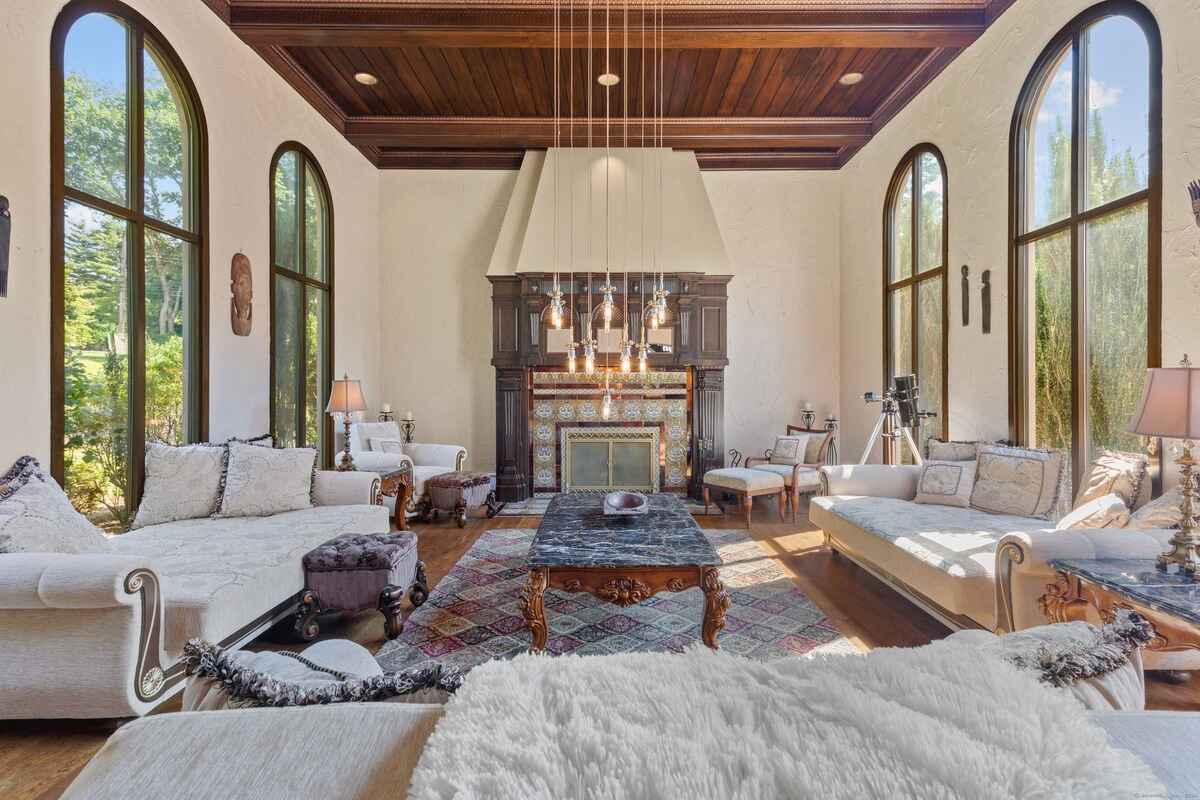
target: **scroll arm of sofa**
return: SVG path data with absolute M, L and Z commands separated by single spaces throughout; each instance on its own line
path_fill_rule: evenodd
M 1049 565 L 1054 559 L 1075 558 L 1086 559 L 1109 558 L 1152 558 L 1165 549 L 1172 532 L 1163 530 L 1107 529 L 1036 530 L 1010 533 L 1004 536 L 997 546 L 995 571 L 996 603 L 996 632 L 1005 633 L 1044 624 L 1048 621 L 1039 605 L 1039 599 L 1056 580 L 1056 571 Z
M 132 678 L 135 694 L 140 701 L 149 702 L 161 696 L 167 686 L 163 662 L 163 605 L 160 579 L 150 560 L 143 557 L 101 553 L 72 554 L 50 553 L 7 554 L 0 559 L 0 609 L 18 613 L 23 610 L 50 611 L 62 610 L 64 614 L 81 609 L 130 609 L 126 632 L 111 631 L 100 639 L 99 647 L 107 646 L 123 648 L 136 641 L 136 670 Z M 35 632 L 38 637 L 52 639 L 55 634 L 52 623 Z M 93 652 L 91 658 L 105 658 L 103 653 Z

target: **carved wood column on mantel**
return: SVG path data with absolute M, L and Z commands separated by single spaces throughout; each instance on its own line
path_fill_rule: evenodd
M 517 502 L 528 498 L 532 492 L 532 478 L 528 467 L 529 445 L 529 428 L 527 404 L 528 383 L 525 369 L 498 368 L 496 377 L 497 483 L 497 498 L 503 502 Z
M 709 470 L 723 467 L 725 450 L 723 429 L 724 411 L 724 369 L 720 368 L 696 369 L 693 390 L 692 425 L 692 473 L 688 494 L 697 499 L 703 495 L 703 476 Z

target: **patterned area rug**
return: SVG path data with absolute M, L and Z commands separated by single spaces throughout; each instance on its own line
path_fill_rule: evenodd
M 385 670 L 407 669 L 436 663 L 465 670 L 493 658 L 510 658 L 528 649 L 530 638 L 521 613 L 519 594 L 527 575 L 525 560 L 534 529 L 493 529 L 484 533 L 432 592 L 426 603 L 411 614 L 400 637 L 383 645 L 376 658 Z M 733 602 L 718 640 L 721 650 L 756 659 L 802 655 L 818 650 L 855 651 L 854 647 L 796 585 L 789 575 L 742 530 L 705 530 L 725 562 L 719 571 Z M 546 648 L 552 653 L 601 654 L 636 651 L 681 651 L 699 640 L 703 601 L 700 588 L 678 593 L 662 593 L 638 605 L 623 609 L 585 594 L 547 590 L 544 601 L 550 632 Z
M 507 503 L 497 516 L 543 516 L 550 502 L 559 493 L 555 492 L 537 492 L 531 497 L 523 501 L 511 502 Z M 704 505 L 684 495 L 682 499 L 689 512 L 697 516 L 704 516 L 706 512 Z M 709 507 L 707 516 L 722 515 L 721 509 L 714 504 Z

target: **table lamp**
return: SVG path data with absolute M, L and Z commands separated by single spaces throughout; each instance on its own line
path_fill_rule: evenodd
M 343 415 L 344 429 L 344 445 L 343 456 L 335 468 L 339 471 L 350 471 L 355 470 L 350 448 L 350 415 L 355 412 L 361 412 L 367 410 L 360 380 L 350 380 L 345 373 L 343 379 L 335 379 L 332 384 L 329 402 L 325 413 Z
M 1180 528 L 1171 539 L 1171 549 L 1157 557 L 1158 569 L 1165 570 L 1174 563 L 1195 580 L 1200 580 L 1200 532 L 1195 523 L 1193 500 L 1194 487 L 1193 470 L 1196 464 L 1192 454 L 1193 441 L 1200 437 L 1200 369 L 1193 368 L 1186 355 L 1178 368 L 1148 368 L 1142 400 L 1127 429 L 1131 433 L 1142 435 L 1183 440 L 1181 454 L 1176 460 L 1181 472 L 1182 516 Z

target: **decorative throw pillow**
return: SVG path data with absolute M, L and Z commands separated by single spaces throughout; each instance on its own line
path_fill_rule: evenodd
M 272 449 L 230 441 L 224 490 L 220 509 L 216 516 L 227 517 L 265 516 L 312 507 L 313 503 L 311 497 L 316 450 L 309 448 Z
M 809 436 L 804 452 L 804 464 L 814 464 L 819 463 L 823 456 L 822 450 L 829 436 L 821 434 L 815 434 Z
M 158 443 L 147 443 L 145 454 L 145 488 L 132 529 L 173 521 L 209 517 L 218 509 L 221 498 L 221 484 L 227 453 L 225 446 L 202 444 L 175 446 Z
M 1122 496 L 1116 493 L 1110 493 L 1078 506 L 1059 521 L 1056 526 L 1057 531 L 1076 528 L 1092 529 L 1101 528 L 1126 528 L 1130 521 L 1130 512 L 1125 500 Z
M 914 499 L 915 503 L 933 504 L 965 508 L 970 506 L 970 500 L 975 480 L 976 461 L 926 461 L 923 465 Z
M 1182 493 L 1180 487 L 1176 486 L 1166 491 L 1162 496 L 1147 503 L 1132 514 L 1128 527 L 1134 529 L 1178 529 L 1181 525 L 1183 516 L 1181 507 L 1182 501 Z M 1200 514 L 1196 514 L 1197 520 L 1200 524 Z
M 1122 497 L 1128 508 L 1132 509 L 1139 497 L 1142 485 L 1147 476 L 1148 458 L 1143 455 L 1102 450 L 1090 467 L 1088 472 L 1082 479 L 1079 492 L 1075 499 L 1074 507 L 1077 508 L 1098 498 L 1114 493 Z
M 927 443 L 927 451 L 928 459 L 934 461 L 976 461 L 978 447 L 980 443 L 972 441 L 945 441 L 931 437 Z
M 975 483 L 970 502 L 971 507 L 992 513 L 1029 517 L 1048 520 L 1057 506 L 1064 462 L 1060 451 L 992 445 L 982 445 L 979 449 Z
M 40 465 L 36 458 L 30 455 L 26 455 L 19 458 L 0 479 L 0 501 L 9 497 L 22 487 L 36 474 L 40 473 Z
M 5 474 L 4 492 L 0 494 L 0 553 L 52 552 L 57 553 L 103 553 L 109 551 L 108 540 L 97 528 L 73 507 L 69 499 L 52 477 L 41 471 L 36 460 L 25 456 L 22 468 Z
M 230 437 L 225 443 L 226 445 L 231 442 L 239 442 L 267 448 L 274 448 L 274 443 L 272 434 L 269 433 L 250 438 Z
M 810 436 L 806 434 L 783 436 L 777 438 L 774 447 L 771 452 L 770 464 L 795 465 L 805 463 L 806 446 Z
M 396 454 L 403 454 L 403 444 L 400 440 L 385 438 L 370 438 L 369 443 L 370 447 L 373 452 L 378 452 Z

